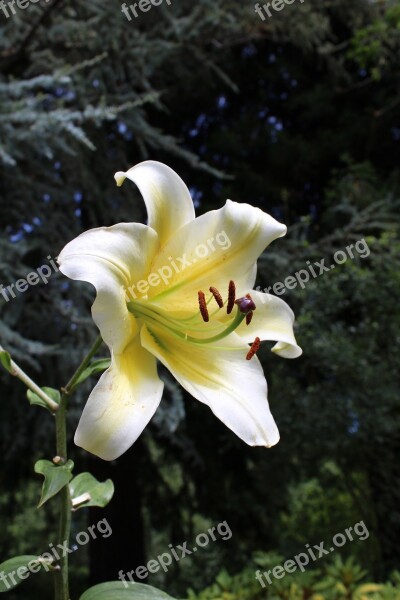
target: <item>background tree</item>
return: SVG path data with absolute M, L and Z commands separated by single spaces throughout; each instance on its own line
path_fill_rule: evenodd
M 115 532 L 106 544 L 93 543 L 90 561 L 92 581 L 115 579 L 119 569 L 129 570 L 173 544 L 189 540 L 206 526 L 226 519 L 235 533 L 228 545 L 210 547 L 202 555 L 152 579 L 154 584 L 168 584 L 169 592 L 183 594 L 188 586 L 200 589 L 226 564 L 232 571 L 244 567 L 253 551 L 275 549 L 289 556 L 305 543 L 318 542 L 363 518 L 371 531 L 371 539 L 350 548 L 378 578 L 399 564 L 399 514 L 397 358 L 399 340 L 397 298 L 399 263 L 398 221 L 399 69 L 400 3 L 334 0 L 291 5 L 264 22 L 253 11 L 253 3 L 224 0 L 177 0 L 127 22 L 118 3 L 54 0 L 52 4 L 34 5 L 3 21 L 0 42 L 0 283 L 7 285 L 55 257 L 66 242 L 87 228 L 145 219 L 144 205 L 132 185 L 116 190 L 112 174 L 147 158 L 165 161 L 189 182 L 198 213 L 221 206 L 227 198 L 256 204 L 289 226 L 289 239 L 276 241 L 261 260 L 257 284 L 264 287 L 284 278 L 364 237 L 372 252 L 285 294 L 298 316 L 298 338 L 306 353 L 299 363 L 281 362 L 264 349 L 260 354 L 269 382 L 272 407 L 282 434 L 282 442 L 272 450 L 245 448 L 199 404 L 193 402 L 164 374 L 167 389 L 160 411 L 137 444 L 117 463 L 101 463 L 76 449 L 76 461 L 102 477 L 115 479 L 119 495 L 105 512 Z M 93 291 L 89 285 L 68 282 L 57 273 L 46 286 L 36 286 L 8 301 L 0 297 L 0 342 L 45 385 L 67 379 L 63 365 L 71 370 L 96 334 L 89 312 Z M 11 545 L 37 544 L 52 515 L 14 521 L 15 510 L 30 469 L 15 472 L 16 460 L 22 453 L 50 451 L 47 420 L 35 413 L 26 420 L 23 392 L 1 375 L 1 510 L 8 527 L 0 535 L 1 554 L 7 555 Z M 94 380 L 77 396 L 71 416 L 72 429 Z M 76 586 L 89 573 L 76 567 Z

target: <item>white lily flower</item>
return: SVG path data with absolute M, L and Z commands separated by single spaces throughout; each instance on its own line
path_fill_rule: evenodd
M 157 359 L 164 364 L 183 387 L 199 401 L 209 406 L 215 415 L 249 445 L 270 447 L 279 441 L 279 433 L 268 406 L 266 381 L 256 353 L 261 340 L 277 341 L 272 350 L 283 357 L 294 358 L 301 354 L 293 333 L 294 314 L 286 303 L 279 298 L 251 290 L 255 284 L 257 258 L 271 242 L 286 234 L 286 227 L 258 208 L 228 200 L 224 207 L 195 218 L 193 203 L 186 185 L 172 169 L 158 162 L 147 161 L 114 176 L 119 186 L 128 178 L 138 186 L 146 204 L 149 224 L 122 223 L 85 232 L 66 245 L 58 259 L 61 271 L 71 279 L 89 282 L 96 288 L 97 294 L 92 309 L 93 318 L 111 352 L 111 364 L 91 393 L 80 420 L 75 438 L 76 444 L 106 460 L 116 459 L 133 444 L 148 423 L 161 401 L 163 385 L 157 373 Z

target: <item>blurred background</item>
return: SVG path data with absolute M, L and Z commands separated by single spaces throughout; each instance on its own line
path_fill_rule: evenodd
M 125 221 L 146 221 L 144 204 L 133 184 L 117 189 L 112 175 L 148 158 L 163 161 L 176 170 L 190 188 L 198 214 L 222 206 L 228 198 L 258 206 L 288 226 L 288 236 L 275 242 L 260 259 L 257 284 L 265 288 L 324 258 L 329 266 L 335 252 L 364 239 L 371 254 L 353 258 L 281 296 L 297 313 L 296 336 L 305 353 L 296 361 L 283 361 L 263 346 L 260 356 L 269 384 L 270 403 L 281 433 L 281 442 L 271 450 L 246 446 L 162 371 L 167 388 L 159 411 L 137 443 L 120 460 L 106 464 L 73 446 L 72 438 L 82 407 L 96 379 L 87 380 L 72 400 L 70 415 L 71 455 L 79 470 L 89 470 L 100 479 L 112 478 L 117 489 L 107 509 L 85 509 L 76 514 L 74 533 L 106 517 L 114 534 L 82 548 L 72 558 L 72 598 L 76 598 L 88 584 L 117 579 L 119 570 L 129 571 L 186 540 L 193 545 L 196 534 L 227 520 L 232 539 L 216 542 L 147 580 L 179 598 L 224 600 L 378 598 L 400 598 L 400 523 L 399 296 L 400 1 L 299 0 L 262 19 L 249 0 L 172 0 L 128 20 L 115 0 L 56 0 L 0 11 L 0 283 L 5 287 L 56 258 L 65 243 L 89 228 Z M 0 296 L 0 342 L 40 385 L 63 386 L 97 335 L 90 313 L 94 289 L 53 272 L 47 285 L 35 285 L 13 298 Z M 36 510 L 41 481 L 33 472 L 33 460 L 54 455 L 51 417 L 39 407 L 28 408 L 23 385 L 0 372 L 0 563 L 13 555 L 45 552 L 56 531 L 52 505 Z M 369 530 L 368 540 L 355 539 L 305 570 L 261 588 L 254 571 L 266 571 L 314 545 L 362 521 Z M 11 599 L 52 598 L 41 573 L 7 595 Z

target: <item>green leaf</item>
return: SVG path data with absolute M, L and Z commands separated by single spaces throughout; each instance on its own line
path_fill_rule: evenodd
M 31 555 L 22 555 L 8 560 L 0 564 L 0 575 L 2 572 L 5 576 L 0 579 L 0 592 L 7 592 L 13 589 L 29 576 L 30 573 L 27 565 L 32 561 L 38 562 L 38 557 Z M 20 571 L 20 577 L 18 574 L 18 570 L 23 568 L 25 567 L 24 571 Z
M 1 349 L 0 354 L 0 361 L 4 368 L 10 373 L 12 372 L 11 360 L 11 356 L 10 355 L 7 351 Z
M 172 597 L 154 587 L 143 584 L 126 582 L 125 584 L 121 581 L 114 582 L 109 582 L 100 584 L 93 587 L 86 591 L 80 598 L 80 600 L 174 600 Z
M 104 482 L 99 482 L 94 476 L 87 472 L 85 472 L 76 476 L 70 483 L 70 490 L 72 501 L 80 497 L 86 493 L 90 494 L 90 499 L 79 504 L 75 509 L 92 506 L 101 507 L 105 507 L 110 501 L 114 493 L 114 483 L 109 479 Z
M 89 366 L 84 370 L 76 381 L 75 386 L 79 385 L 89 377 L 95 374 L 103 371 L 109 368 L 111 361 L 109 358 L 101 358 L 103 359 L 98 359 L 91 362 Z
M 34 469 L 36 473 L 43 475 L 45 479 L 43 485 L 41 498 L 37 508 L 40 507 L 51 498 L 57 494 L 63 487 L 69 483 L 72 478 L 72 471 L 74 464 L 70 459 L 65 465 L 56 465 L 47 460 L 40 460 L 36 462 Z
M 27 392 L 27 397 L 31 405 L 36 405 L 41 406 L 49 410 L 49 408 L 45 401 L 40 398 L 37 394 L 28 389 Z M 45 387 L 40 388 L 53 400 L 59 405 L 61 399 L 61 395 L 59 391 L 53 388 Z

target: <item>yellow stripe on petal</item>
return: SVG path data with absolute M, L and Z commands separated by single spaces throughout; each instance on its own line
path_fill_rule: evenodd
M 225 300 L 227 295 L 229 280 L 235 280 L 238 295 L 244 295 L 253 287 L 256 274 L 256 261 L 269 243 L 286 234 L 286 227 L 259 209 L 246 204 L 235 203 L 228 200 L 224 208 L 206 213 L 179 230 L 176 234 L 157 256 L 152 266 L 152 272 L 159 275 L 159 284 L 149 289 L 149 299 L 172 310 L 186 310 L 193 313 L 196 309 L 198 290 L 208 291 L 210 286 L 217 288 Z
M 163 385 L 157 374 L 156 360 L 148 351 L 141 347 L 139 336 L 126 349 L 123 354 L 113 356 L 111 366 L 102 376 L 90 395 L 80 420 L 75 437 L 75 443 L 79 446 L 105 460 L 114 460 L 124 453 L 136 440 L 146 426 L 156 410 L 162 397 Z
M 190 344 L 171 335 L 162 330 L 144 326 L 141 331 L 142 345 L 166 366 L 181 385 L 196 399 L 209 406 L 214 414 L 241 439 L 251 446 L 272 446 L 279 441 L 279 433 L 269 408 L 267 397 L 267 386 L 261 365 L 256 356 L 250 361 L 245 361 L 249 346 L 234 334 L 217 343 L 201 346 Z

